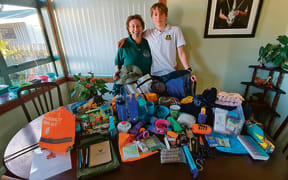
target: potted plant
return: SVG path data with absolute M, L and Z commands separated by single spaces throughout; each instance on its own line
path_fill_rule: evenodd
M 259 52 L 259 56 L 258 61 L 262 61 L 266 67 L 270 67 L 270 68 L 274 67 L 278 67 L 282 65 L 283 70 L 287 65 L 283 64 L 288 62 L 288 37 L 285 35 L 279 35 L 277 39 L 279 43 L 278 44 L 274 44 L 268 43 L 265 47 L 263 46 L 260 47 Z
M 71 96 L 73 96 L 77 93 L 75 92 L 79 92 L 79 96 L 80 98 L 89 99 L 93 97 L 95 102 L 98 104 L 100 104 L 104 102 L 104 99 L 101 97 L 106 93 L 111 93 L 111 91 L 107 88 L 106 83 L 106 81 L 102 79 L 97 79 L 95 78 L 93 73 L 89 73 L 90 76 L 85 77 L 81 77 L 81 73 L 78 74 L 73 76 L 76 83 L 72 83 L 70 89 Z

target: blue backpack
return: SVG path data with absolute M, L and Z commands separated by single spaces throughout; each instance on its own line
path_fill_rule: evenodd
M 172 97 L 175 97 L 181 100 L 182 99 L 188 96 L 194 96 L 196 88 L 196 82 L 193 83 L 190 78 L 190 72 L 185 70 L 177 70 L 160 77 L 159 80 L 165 83 L 166 89 L 167 94 Z

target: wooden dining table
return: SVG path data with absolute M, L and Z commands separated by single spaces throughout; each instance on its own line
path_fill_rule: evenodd
M 237 155 L 216 151 L 216 156 L 213 158 L 207 158 L 204 162 L 203 167 L 203 171 L 200 171 L 197 179 L 206 180 L 220 179 L 223 180 L 252 180 L 256 179 L 263 180 L 288 180 L 288 161 L 281 152 L 280 148 L 276 147 L 275 152 L 271 155 L 269 160 L 265 161 L 254 160 L 248 155 Z M 137 161 L 131 162 L 121 163 L 119 168 L 90 179 L 105 179 L 109 180 L 113 179 L 122 180 L 128 180 L 133 179 L 142 180 L 149 180 L 153 179 L 157 180 L 164 179 L 173 180 L 192 179 L 193 177 L 187 164 L 183 163 L 163 164 L 160 163 L 160 154 L 158 153 L 154 155 Z M 4 160 L 8 158 L 10 160 L 4 162 L 5 167 L 9 170 L 9 172 L 22 179 L 29 179 L 30 170 L 33 156 L 33 149 L 37 148 L 41 133 L 41 128 L 43 115 L 34 120 L 18 131 L 16 135 L 11 139 L 4 152 Z M 49 179 L 77 179 L 76 172 L 76 167 L 77 157 L 76 152 L 72 150 L 71 153 L 72 169 L 52 177 Z M 12 155 L 19 151 L 23 152 L 19 156 L 11 158 Z M 112 139 L 113 144 L 117 149 L 117 142 Z M 120 156 L 118 153 L 118 157 L 120 161 Z
M 33 151 L 37 148 L 39 148 L 38 142 L 39 142 L 41 134 L 42 120 L 44 115 L 41 115 L 29 123 L 24 127 L 19 130 L 12 138 L 9 142 L 4 152 L 4 156 L 3 161 L 4 161 L 4 165 L 9 172 L 10 173 L 15 176 L 22 179 L 29 179 L 30 171 L 32 163 L 33 155 Z M 65 172 L 53 177 L 53 179 L 62 179 L 63 175 L 69 179 L 76 179 L 76 172 L 73 168 L 75 169 L 76 159 L 71 158 L 72 162 L 72 170 Z M 68 105 L 64 107 L 71 112 L 70 106 L 72 105 Z

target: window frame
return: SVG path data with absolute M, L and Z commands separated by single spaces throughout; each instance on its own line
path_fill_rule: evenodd
M 55 69 L 56 76 L 58 76 L 58 71 L 56 67 L 56 61 L 61 60 L 58 58 L 56 59 L 53 55 L 53 54 L 49 38 L 48 39 L 48 34 L 46 29 L 43 16 L 41 11 L 41 7 L 46 6 L 46 3 L 42 2 L 38 0 L 35 1 L 31 0 L 23 1 L 23 2 L 15 0 L 3 0 L 1 4 L 8 5 L 15 5 L 19 6 L 36 8 L 39 21 L 40 25 L 44 38 L 45 43 L 48 51 L 49 56 L 46 58 L 37 59 L 22 63 L 9 66 L 8 67 L 6 63 L 4 57 L 0 51 L 0 77 L 3 77 L 5 84 L 12 86 L 12 83 L 9 77 L 9 74 L 15 73 L 33 68 L 38 66 L 43 65 L 50 63 L 53 63 L 54 71 Z

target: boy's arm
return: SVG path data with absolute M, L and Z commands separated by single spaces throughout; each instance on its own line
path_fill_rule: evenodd
M 117 48 L 122 48 L 124 44 L 127 39 L 128 38 L 125 38 L 121 39 L 121 40 L 117 42 Z
M 181 46 L 177 48 L 178 56 L 184 68 L 187 69 L 190 67 L 188 61 L 187 56 L 184 49 L 184 45 L 182 46 Z
M 185 69 L 186 70 L 190 71 L 191 75 L 191 80 L 193 81 L 197 81 L 197 79 L 196 75 L 192 74 L 192 70 L 188 62 L 187 56 L 184 49 L 184 45 L 181 46 L 177 48 L 178 56 L 182 64 Z

